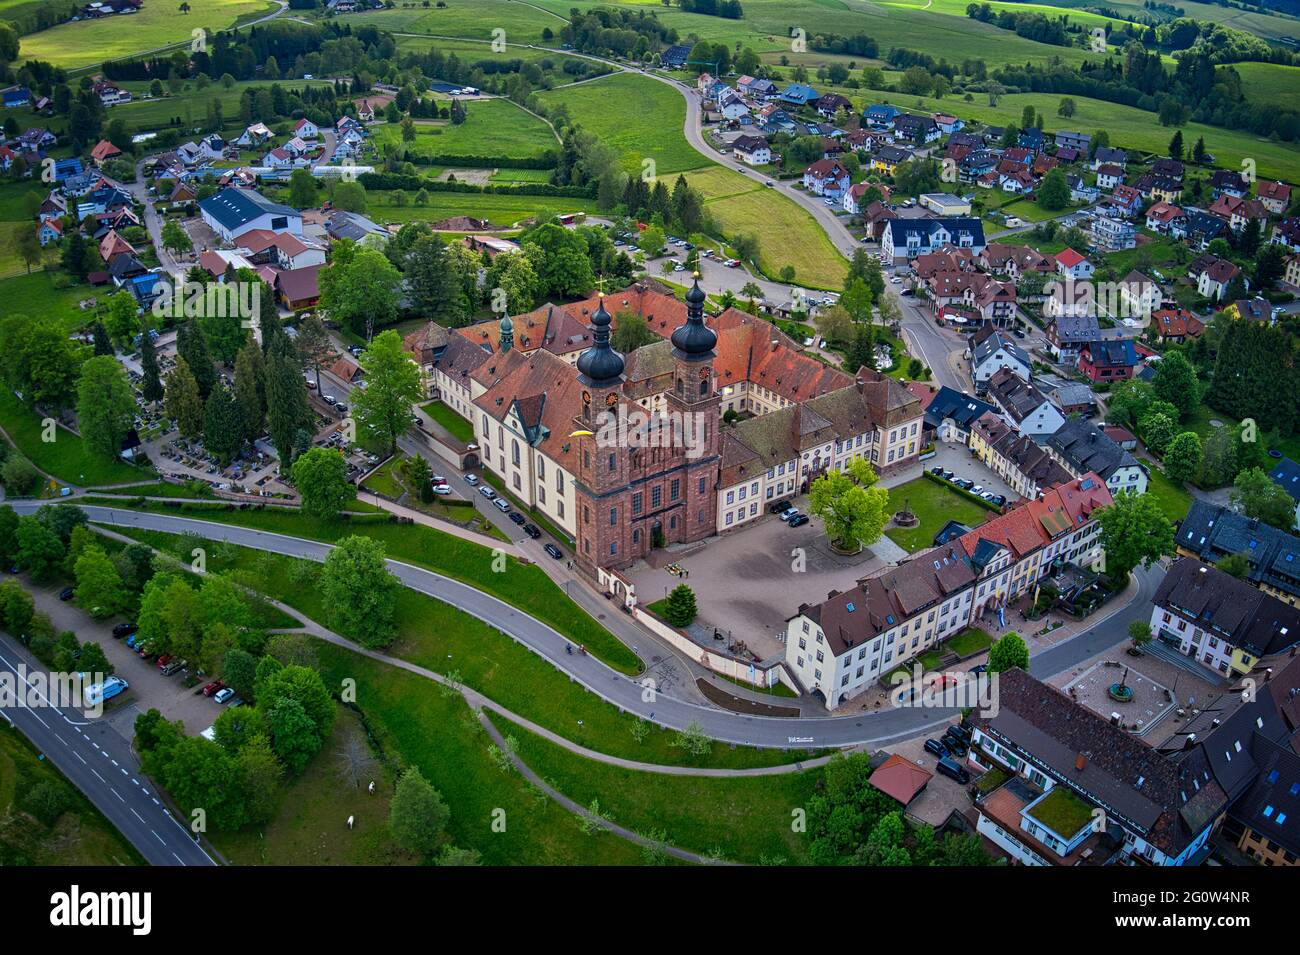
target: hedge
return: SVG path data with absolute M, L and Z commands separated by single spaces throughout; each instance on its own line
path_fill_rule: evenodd
M 1001 514 L 1004 510 L 978 495 L 964 489 L 951 482 L 944 479 L 928 470 L 922 470 L 923 476 L 934 482 L 942 484 L 950 490 L 975 502 L 987 509 Z
M 365 188 L 382 191 L 396 190 L 485 194 L 526 195 L 554 197 L 595 199 L 596 195 L 596 186 L 558 186 L 547 183 L 527 183 L 512 186 L 492 184 L 480 186 L 458 181 L 444 181 L 392 173 L 364 173 L 357 177 Z
M 454 155 L 446 154 L 426 156 L 409 156 L 405 158 L 418 165 L 458 166 L 478 168 L 553 169 L 556 165 L 556 156 L 551 150 L 535 156 L 529 157 L 518 157 L 471 155 Z

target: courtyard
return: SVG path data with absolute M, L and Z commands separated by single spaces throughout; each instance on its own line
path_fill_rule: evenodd
M 922 476 L 904 484 L 890 488 L 889 509 L 891 516 L 906 506 L 920 520 L 916 527 L 887 526 L 885 535 L 910 554 L 934 546 L 933 538 L 947 522 L 955 520 L 972 529 L 997 513 L 961 494 L 953 487 Z
M 773 515 L 764 515 L 750 526 L 700 545 L 656 551 L 652 562 L 639 562 L 628 570 L 642 606 L 661 599 L 678 583 L 687 583 L 695 592 L 699 615 L 689 631 L 699 642 L 717 649 L 742 642 L 760 661 L 784 656 L 785 621 L 803 604 L 823 601 L 831 590 L 842 591 L 855 585 L 856 581 L 908 556 L 886 536 L 871 547 L 849 557 L 832 552 L 820 521 L 815 518 L 802 527 L 792 528 Z M 680 578 L 663 568 L 672 561 L 684 570 Z M 806 498 L 797 498 L 794 503 L 803 513 L 808 511 Z M 715 629 L 722 639 L 714 640 Z

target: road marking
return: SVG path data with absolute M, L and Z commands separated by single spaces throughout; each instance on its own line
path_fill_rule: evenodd
M 119 794 L 115 788 L 110 786 L 110 790 L 121 802 L 125 803 L 124 798 Z
M 167 844 L 163 838 L 159 836 L 157 832 L 151 829 L 151 833 L 157 838 L 160 843 L 166 846 Z
M 92 769 L 92 773 L 102 782 L 106 784 L 106 781 L 96 770 Z
M 146 822 L 135 809 L 131 808 L 130 810 L 133 815 L 143 823 Z
M 74 754 L 79 760 L 83 762 L 83 766 L 87 764 L 87 761 L 82 757 L 80 753 L 79 753 L 74 750 Z
M 177 861 L 179 863 L 183 866 L 188 865 L 173 851 L 173 856 Z

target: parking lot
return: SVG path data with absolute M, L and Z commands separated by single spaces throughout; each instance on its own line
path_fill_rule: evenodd
M 42 588 L 25 581 L 34 594 L 37 608 L 49 614 L 56 631 L 72 630 L 82 643 L 97 642 L 115 669 L 115 674 L 130 684 L 123 699 L 110 701 L 106 706 L 103 721 L 128 741 L 133 740 L 135 717 L 155 707 L 168 719 L 181 721 L 190 735 L 198 734 L 210 726 L 224 707 L 202 694 L 203 679 L 194 687 L 185 687 L 186 670 L 164 677 L 156 663 L 144 660 L 126 645 L 126 639 L 115 639 L 112 634 L 113 627 L 124 620 L 120 616 L 97 622 L 73 603 L 59 601 L 59 587 Z

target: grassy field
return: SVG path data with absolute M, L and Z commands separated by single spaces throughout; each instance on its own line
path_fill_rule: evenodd
M 631 173 L 640 174 L 645 160 L 653 160 L 655 175 L 661 175 L 700 168 L 710 164 L 685 139 L 682 132 L 686 113 L 685 101 L 679 91 L 666 84 L 643 76 L 621 73 L 578 85 L 541 94 L 541 100 L 549 106 L 564 104 L 575 121 L 595 133 L 607 144 L 623 154 L 625 168 Z M 632 117 L 638 117 L 643 121 L 629 122 Z
M 0 423 L 11 440 L 38 468 L 65 483 L 84 487 L 138 481 L 147 476 L 148 472 L 118 460 L 106 461 L 88 452 L 80 437 L 59 426 L 54 441 L 42 441 L 42 419 L 21 404 L 11 391 L 0 388 Z
M 500 705 L 589 749 L 647 763 L 732 768 L 779 765 L 809 757 L 807 752 L 739 747 L 715 742 L 706 756 L 694 757 L 674 745 L 675 734 L 656 727 L 639 743 L 631 733 L 638 720 L 599 700 L 519 644 L 447 604 L 404 588 L 396 605 L 397 641 L 384 652 L 444 674 L 455 673 L 463 685 L 476 689 Z M 210 549 L 209 570 L 235 570 L 269 596 L 285 602 L 309 618 L 327 623 L 328 615 L 315 587 L 308 586 L 320 571 L 316 564 L 236 546 L 223 545 Z M 190 546 L 185 537 L 132 529 L 128 535 L 172 554 Z
M 911 553 L 933 546 L 934 535 L 950 520 L 956 520 L 971 528 L 982 524 L 992 512 L 938 482 L 922 477 L 890 489 L 889 510 L 891 515 L 906 504 L 921 521 L 915 528 L 890 528 L 884 533 L 893 541 Z
M 1149 468 L 1149 478 L 1147 494 L 1157 501 L 1165 515 L 1173 522 L 1181 521 L 1186 515 L 1192 503 L 1192 495 L 1165 475 L 1160 467 L 1151 464 Z
M 1300 111 L 1300 67 L 1253 62 L 1233 64 L 1242 79 L 1243 88 L 1252 99 Z
M 636 832 L 661 830 L 667 843 L 715 858 L 750 863 L 806 862 L 806 837 L 791 830 L 792 811 L 805 805 L 816 789 L 820 769 L 760 777 L 719 777 L 675 776 L 624 769 L 580 757 L 496 715 L 491 718 L 503 735 L 513 735 L 518 741 L 517 754 L 543 779 L 584 807 L 598 804 L 601 815 Z
M 176 3 L 154 1 L 145 3 L 139 13 L 63 24 L 21 39 L 21 54 L 25 59 L 41 60 L 66 69 L 85 67 L 170 44 L 190 41 L 194 29 L 220 30 L 230 27 L 240 18 L 272 10 L 276 6 L 263 0 L 189 0 L 190 14 L 178 14 Z
M 457 847 L 477 849 L 485 865 L 632 865 L 643 861 L 640 848 L 610 835 L 586 836 L 573 815 L 526 784 L 516 772 L 500 770 L 487 753 L 490 741 L 458 694 L 449 694 L 419 676 L 364 658 L 335 646 L 318 647 L 325 684 L 336 687 L 345 677 L 357 681 L 357 705 L 389 758 L 417 767 L 441 794 L 451 811 L 446 833 Z M 348 816 L 333 803 L 339 799 L 337 781 L 327 780 L 315 788 L 314 801 L 330 814 L 325 824 L 337 832 Z M 494 830 L 493 823 L 504 812 L 505 831 Z M 354 836 L 343 829 L 339 838 Z M 301 861 L 320 864 L 316 857 Z M 301 837 L 289 832 L 289 838 L 299 841 Z
M 543 213 L 598 212 L 595 200 L 545 196 L 449 192 L 430 192 L 428 204 L 416 205 L 413 201 L 404 206 L 394 205 L 390 193 L 374 191 L 368 195 L 368 215 L 379 223 L 403 223 L 411 221 L 436 221 L 455 216 L 464 215 L 485 219 L 495 226 L 508 227 Z
M 94 807 L 49 761 L 41 758 L 26 739 L 7 723 L 0 722 L 0 866 L 106 866 L 143 865 L 144 861 L 135 850 Z M 24 807 L 26 794 L 36 785 L 54 786 L 64 793 L 66 809 L 49 825 L 27 812 Z
M 504 29 L 507 43 L 543 43 L 542 30 L 548 27 L 557 34 L 568 18 L 550 14 L 529 5 L 508 0 L 448 0 L 444 8 L 416 6 L 391 10 L 363 12 L 349 17 L 347 21 L 355 25 L 373 24 L 391 32 L 442 35 L 488 40 L 493 39 L 493 29 Z
M 416 126 L 416 139 L 408 144 L 403 144 L 400 126 L 394 123 L 373 127 L 373 140 L 381 152 L 387 144 L 405 145 L 411 155 L 429 157 L 442 155 L 461 156 L 489 155 L 516 158 L 533 157 L 558 147 L 558 140 L 548 124 L 507 99 L 487 99 L 467 104 L 467 118 L 465 124 L 453 125 L 448 121 L 417 121 Z
M 1289 16 L 1189 0 L 1180 0 L 1174 5 L 1183 11 L 1182 15 L 1199 20 L 1219 23 L 1255 34 L 1265 39 L 1287 37 L 1300 38 L 1300 20 Z M 1144 8 L 1142 0 L 1107 0 L 1106 7 L 1120 13 L 1136 16 L 1148 15 L 1149 11 Z M 1070 9 L 1094 4 L 1094 0 L 1042 0 L 1043 7 Z

